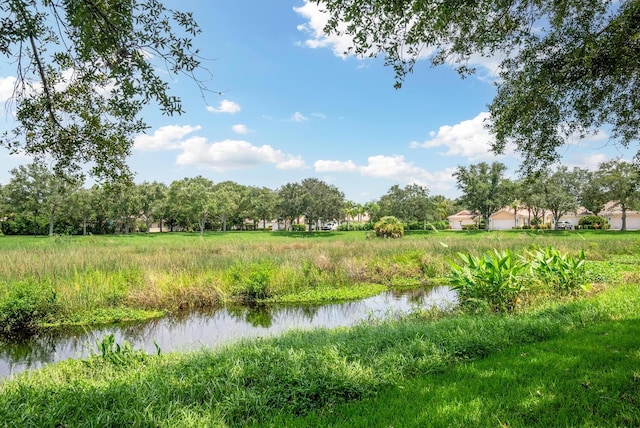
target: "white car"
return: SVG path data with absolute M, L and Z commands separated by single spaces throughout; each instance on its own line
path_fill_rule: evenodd
M 333 230 L 337 230 L 338 224 L 334 222 L 326 222 L 321 228 L 321 230 L 328 231 Z
M 570 230 L 574 227 L 573 226 L 569 221 L 558 221 L 556 224 L 556 229 L 559 230 Z

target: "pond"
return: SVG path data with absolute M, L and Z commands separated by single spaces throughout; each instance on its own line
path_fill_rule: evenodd
M 71 358 L 83 358 L 97 352 L 96 341 L 100 341 L 106 335 L 113 334 L 117 343 L 129 342 L 134 349 L 142 349 L 149 353 L 156 353 L 156 343 L 162 352 L 195 350 L 204 347 L 211 347 L 243 338 L 273 336 L 291 329 L 328 328 L 353 325 L 371 318 L 381 318 L 410 312 L 414 310 L 436 306 L 442 309 L 450 308 L 456 301 L 456 294 L 447 287 L 438 286 L 432 288 L 398 292 L 387 292 L 364 300 L 312 306 L 284 306 L 263 308 L 229 307 L 209 312 L 192 312 L 178 316 L 170 316 L 141 323 L 124 323 L 96 328 L 77 328 L 45 332 L 22 342 L 0 342 L 0 380 L 26 370 L 41 368 L 47 364 Z

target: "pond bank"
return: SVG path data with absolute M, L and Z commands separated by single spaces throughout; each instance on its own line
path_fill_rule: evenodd
M 5 421 L 18 426 L 156 426 L 160 427 L 241 426 L 263 422 L 270 426 L 283 426 L 270 423 L 275 415 L 288 415 L 289 426 L 298 426 L 299 416 L 316 410 L 329 417 L 345 403 L 353 405 L 333 426 L 389 426 L 375 423 L 372 413 L 358 413 L 360 404 L 372 403 L 382 391 L 412 386 L 410 382 L 438 374 L 442 377 L 445 390 L 435 392 L 445 398 L 447 407 L 438 412 L 432 401 L 419 399 L 431 388 L 423 384 L 408 407 L 391 409 L 389 401 L 379 404 L 395 415 L 394 425 L 399 422 L 404 426 L 426 426 L 410 422 L 429 412 L 450 416 L 462 425 L 493 426 L 496 420 L 514 422 L 512 426 L 548 426 L 548 419 L 537 419 L 541 415 L 565 415 L 568 419 L 560 419 L 561 425 L 636 426 L 640 420 L 637 407 L 627 404 L 639 398 L 636 379 L 638 339 L 631 334 L 627 352 L 619 353 L 617 347 L 607 348 L 595 371 L 572 373 L 575 382 L 566 385 L 567 390 L 540 389 L 538 380 L 546 374 L 529 361 L 524 378 L 532 388 L 525 388 L 520 395 L 503 396 L 508 389 L 500 388 L 500 401 L 493 414 L 474 413 L 475 405 L 482 406 L 477 394 L 465 395 L 466 380 L 448 382 L 451 367 L 468 367 L 473 361 L 513 350 L 508 359 L 474 374 L 479 377 L 478 386 L 486 382 L 487 375 L 503 374 L 510 364 L 522 366 L 526 355 L 521 355 L 524 345 L 557 340 L 553 348 L 544 347 L 542 355 L 554 354 L 561 344 L 576 332 L 603 324 L 588 341 L 594 350 L 602 348 L 600 337 L 607 333 L 608 323 L 637 323 L 640 310 L 640 286 L 631 285 L 609 289 L 592 298 L 554 303 L 530 312 L 513 316 L 481 315 L 460 315 L 426 319 L 420 315 L 340 329 L 321 329 L 310 332 L 293 331 L 275 338 L 247 341 L 218 349 L 153 356 L 135 351 L 111 349 L 99 356 L 80 361 L 72 360 L 0 383 L 0 413 Z M 575 361 L 575 354 L 565 353 L 557 356 L 565 363 Z M 609 379 L 611 372 L 600 368 L 620 366 L 613 383 Z M 470 398 L 469 405 L 459 406 L 453 397 Z M 603 397 L 601 385 L 605 382 L 610 389 Z M 360 424 L 346 422 L 350 416 L 356 417 Z M 517 416 L 526 416 L 525 423 L 519 425 Z M 584 355 L 593 353 L 581 343 Z M 510 380 L 520 386 L 520 377 Z
M 116 343 L 129 342 L 134 349 L 139 349 L 151 354 L 156 352 L 156 345 L 164 352 L 192 350 L 204 347 L 211 347 L 245 338 L 273 336 L 292 329 L 328 328 L 353 325 L 369 318 L 381 318 L 434 306 L 442 308 L 455 304 L 455 294 L 447 287 L 440 286 L 424 289 L 387 292 L 362 300 L 320 305 L 276 305 L 252 307 L 246 306 L 231 306 L 213 311 L 191 311 L 178 316 L 169 316 L 144 322 L 124 323 L 91 328 L 83 327 L 60 329 L 49 329 L 23 342 L 0 342 L 0 379 L 30 369 L 38 369 L 47 364 L 71 358 L 84 358 L 96 352 L 96 342 L 113 333 Z

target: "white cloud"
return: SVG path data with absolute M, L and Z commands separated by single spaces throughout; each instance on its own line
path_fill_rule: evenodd
M 567 163 L 567 167 L 577 167 L 594 171 L 597 170 L 601 163 L 607 162 L 611 160 L 611 156 L 607 154 L 601 153 L 593 153 L 588 155 L 579 155 Z
M 609 135 L 601 130 L 592 130 L 586 131 L 586 135 L 581 138 L 580 133 L 576 131 L 576 132 L 568 136 L 565 140 L 566 144 L 571 145 L 579 145 L 582 143 L 605 142 L 609 139 Z M 562 134 L 562 128 L 558 131 Z
M 489 112 L 482 112 L 472 119 L 463 121 L 457 124 L 441 126 L 437 132 L 430 132 L 431 139 L 421 143 L 414 141 L 410 143 L 410 148 L 426 148 L 445 147 L 446 149 L 443 154 L 447 156 L 462 156 L 472 161 L 495 158 L 495 154 L 490 151 L 490 146 L 494 139 L 488 130 L 484 125 L 489 116 Z
M 7 76 L 9 77 L 0 78 L 0 103 L 8 100 L 12 97 L 16 81 L 16 78 L 13 76 Z
M 142 134 L 138 135 L 134 141 L 134 148 L 140 150 L 180 149 L 183 143 L 183 138 L 190 133 L 200 130 L 201 126 L 191 126 L 187 125 L 183 126 L 170 125 L 169 126 L 159 127 L 152 135 Z
M 406 161 L 402 155 L 391 156 L 377 155 L 368 158 L 368 164 L 359 168 L 361 174 L 365 176 L 380 177 L 392 179 L 402 179 L 412 175 L 421 175 L 426 172 L 422 169 L 415 166 L 411 163 Z
M 301 122 L 306 121 L 309 119 L 303 115 L 303 114 L 299 112 L 295 112 L 292 116 L 290 120 L 294 121 L 295 122 Z
M 356 171 L 358 168 L 356 164 L 350 160 L 346 161 L 319 160 L 318 160 L 314 164 L 314 168 L 316 172 L 345 172 Z
M 325 119 L 328 117 L 325 114 L 321 113 L 312 113 L 311 116 L 321 119 Z
M 306 169 L 308 168 L 305 162 L 301 156 L 286 155 L 286 159 L 275 164 L 277 169 Z
M 408 161 L 401 155 L 388 156 L 384 155 L 377 155 L 368 157 L 366 165 L 358 165 L 350 160 L 346 161 L 330 160 L 317 160 L 314 165 L 315 172 L 356 172 L 365 177 L 371 177 L 385 179 L 404 185 L 417 184 L 427 187 L 431 193 L 452 195 L 455 191 L 456 181 L 453 175 L 456 168 L 450 168 L 437 172 L 430 172 Z
M 209 142 L 205 137 L 195 136 L 184 139 L 190 134 L 201 129 L 201 126 L 176 126 L 172 125 L 159 128 L 151 135 L 142 134 L 136 137 L 134 143 L 134 148 L 140 150 L 181 150 L 176 159 L 177 164 L 183 166 L 193 165 L 218 171 L 225 171 L 235 169 L 242 169 L 265 164 L 272 164 L 279 169 L 303 169 L 308 167 L 301 157 L 285 153 L 268 145 L 256 146 L 244 140 L 234 140 L 228 139 L 218 142 Z
M 207 111 L 215 113 L 227 113 L 234 114 L 241 111 L 241 106 L 236 103 L 232 101 L 226 99 L 221 101 L 218 107 L 207 106 Z
M 474 54 L 469 57 L 469 66 L 474 67 L 478 70 L 476 74 L 480 80 L 484 80 L 492 82 L 497 80 L 501 69 L 500 66 L 506 55 L 502 52 L 499 51 L 489 57 L 478 54 Z
M 298 30 L 309 34 L 310 38 L 304 41 L 304 45 L 313 49 L 330 47 L 335 55 L 344 58 L 347 56 L 345 52 L 354 45 L 350 37 L 333 35 L 329 36 L 325 35 L 323 30 L 329 19 L 329 15 L 321 10 L 319 5 L 305 0 L 304 6 L 294 7 L 293 10 L 307 20 L 307 22 L 297 26 Z M 341 25 L 341 30 L 345 27 Z
M 484 125 L 490 117 L 489 112 L 482 112 L 472 119 L 462 121 L 458 124 L 441 126 L 437 132 L 430 132 L 431 139 L 423 142 L 414 141 L 410 143 L 410 148 L 432 148 L 443 147 L 444 149 L 440 154 L 447 156 L 461 156 L 472 162 L 487 160 L 505 159 L 507 157 L 520 157 L 512 144 L 508 144 L 505 151 L 505 155 L 496 155 L 491 150 L 491 144 L 495 141 L 493 136 Z M 578 147 L 583 143 L 591 143 L 606 142 L 610 137 L 603 130 L 592 130 L 582 140 L 577 132 L 565 138 L 565 154 L 569 153 L 568 149 Z M 585 165 L 592 165 L 590 161 Z M 563 133 L 560 127 L 558 132 Z
M 432 194 L 450 194 L 455 190 L 456 181 L 453 175 L 455 168 L 450 168 L 434 173 L 417 166 L 412 163 L 405 160 L 404 156 L 399 155 L 391 156 L 378 155 L 369 157 L 367 165 L 358 168 L 361 175 L 387 179 L 407 185 L 412 184 L 417 184 L 427 187 Z
M 309 38 L 302 43 L 306 47 L 314 49 L 325 48 L 330 48 L 335 55 L 344 59 L 349 56 L 348 51 L 354 48 L 353 38 L 349 35 L 325 35 L 324 29 L 329 20 L 329 13 L 324 11 L 318 4 L 305 0 L 304 6 L 294 7 L 294 11 L 303 17 L 307 22 L 297 26 L 298 31 L 308 34 Z M 468 62 L 470 66 L 479 68 L 479 79 L 492 81 L 497 78 L 499 71 L 499 66 L 504 56 L 503 52 L 498 52 L 490 57 L 484 57 L 478 54 L 471 55 Z M 427 47 L 423 46 L 417 55 L 418 59 L 429 59 L 437 49 L 433 47 Z M 337 29 L 342 34 L 346 33 L 347 25 L 339 23 Z M 398 24 L 398 31 L 406 30 L 404 24 Z M 407 57 L 412 56 L 405 47 L 403 56 Z M 378 53 L 372 50 L 362 57 L 366 57 Z M 372 41 L 372 45 L 376 46 L 380 43 Z M 363 68 L 364 64 L 359 64 L 357 68 Z
M 212 169 L 216 171 L 225 171 L 235 169 L 243 169 L 267 163 L 273 164 L 280 169 L 302 168 L 306 166 L 303 160 L 299 157 L 287 154 L 268 145 L 255 146 L 245 140 L 226 140 L 219 142 L 209 143 L 202 139 L 191 139 L 183 143 L 181 147 L 183 151 L 177 158 L 176 163 L 183 166 L 192 165 Z
M 237 124 L 232 126 L 232 129 L 235 133 L 240 134 L 246 134 L 250 132 L 249 128 L 246 125 L 242 124 Z

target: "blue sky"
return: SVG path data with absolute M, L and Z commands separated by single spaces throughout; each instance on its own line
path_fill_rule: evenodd
M 383 66 L 382 59 L 365 59 L 343 56 L 349 40 L 324 37 L 321 33 L 325 18 L 316 5 L 300 0 L 237 0 L 184 2 L 165 0 L 167 6 L 192 12 L 204 32 L 194 40 L 205 60 L 203 64 L 211 74 L 207 86 L 216 93 L 201 94 L 194 83 L 184 76 L 171 79 L 171 92 L 183 98 L 184 115 L 176 117 L 161 116 L 152 105 L 144 111 L 144 118 L 151 127 L 146 134 L 137 138 L 129 162 L 138 182 L 155 180 L 167 183 L 180 178 L 202 175 L 216 182 L 230 180 L 245 185 L 265 186 L 273 189 L 309 177 L 316 177 L 343 190 L 347 199 L 361 203 L 380 198 L 393 185 L 421 184 L 427 187 L 432 195 L 440 194 L 453 198 L 460 195 L 452 174 L 459 165 L 498 160 L 508 165 L 514 177 L 520 160 L 512 154 L 497 157 L 487 152 L 491 137 L 483 128 L 482 121 L 487 115 L 487 105 L 495 94 L 494 78 L 495 60 L 478 59 L 478 75 L 463 80 L 448 66 L 432 68 L 427 61 L 421 61 L 400 90 L 395 90 L 393 70 Z M 570 141 L 561 151 L 565 165 L 596 168 L 599 163 L 617 156 L 631 158 L 631 154 L 614 146 L 604 131 L 588 141 Z M 10 180 L 9 169 L 29 160 L 0 150 L 0 184 Z M 15 70 L 12 64 L 0 63 L 0 101 L 6 98 Z M 10 113 L 0 125 L 11 125 Z

